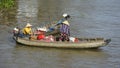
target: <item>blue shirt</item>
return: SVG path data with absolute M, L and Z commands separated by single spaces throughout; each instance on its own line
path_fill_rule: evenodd
M 50 27 L 48 31 L 52 32 L 53 30 L 54 32 L 54 27 L 58 25 L 62 24 L 63 21 L 65 21 L 65 18 L 63 18 L 59 20 L 56 24 L 56 25 Z
M 57 25 L 62 24 L 63 21 L 65 21 L 65 18 L 63 18 L 57 22 Z

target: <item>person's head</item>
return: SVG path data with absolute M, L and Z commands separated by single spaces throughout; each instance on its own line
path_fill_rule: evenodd
M 29 28 L 31 28 L 32 25 L 29 23 L 27 23 L 26 27 Z
M 70 18 L 70 14 L 69 16 L 66 12 L 65 14 L 64 12 L 63 17 L 66 19 Z

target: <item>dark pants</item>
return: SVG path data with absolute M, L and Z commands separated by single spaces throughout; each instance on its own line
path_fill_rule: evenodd
M 24 36 L 24 34 L 22 33 L 14 33 L 14 36 L 23 38 Z

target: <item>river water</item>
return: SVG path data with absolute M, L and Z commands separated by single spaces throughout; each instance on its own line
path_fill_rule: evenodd
M 0 24 L 0 68 L 120 68 L 120 18 L 120 0 L 17 0 L 17 8 L 14 10 L 7 11 L 10 12 L 14 12 L 14 14 L 9 14 L 10 17 L 7 23 L 10 23 L 6 25 L 4 24 Z M 81 49 L 65 49 L 47 48 L 43 48 L 31 47 L 23 46 L 19 44 L 16 44 L 14 40 L 12 38 L 12 30 L 16 25 L 20 27 L 23 27 L 28 22 L 32 24 L 34 26 L 32 27 L 37 26 L 39 27 L 48 23 L 59 20 L 62 16 L 63 13 L 67 13 L 71 15 L 72 18 L 69 20 L 71 25 L 71 35 L 77 37 L 98 37 L 111 38 L 111 43 L 107 45 L 109 46 L 98 48 L 100 49 L 85 49 L 87 50 Z M 6 22 L 6 19 L 1 20 L 0 18 L 0 22 Z

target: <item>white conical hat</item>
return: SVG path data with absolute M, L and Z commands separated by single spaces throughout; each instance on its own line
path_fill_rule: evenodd
M 63 17 L 67 17 L 68 15 L 69 14 L 65 13 L 64 12 Z
M 62 23 L 67 25 L 70 26 L 70 25 L 68 21 L 65 21 Z
M 20 31 L 16 28 L 14 28 L 15 31 Z
M 27 23 L 26 27 L 28 27 L 33 26 L 29 23 Z
M 37 28 L 37 30 L 43 31 L 47 31 L 47 29 L 45 28 Z

